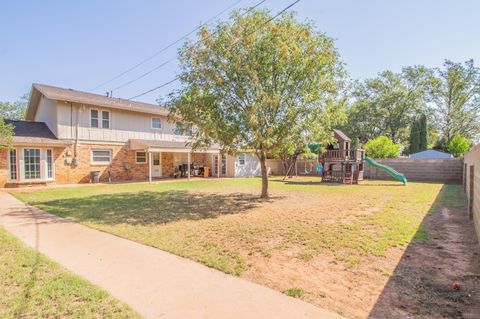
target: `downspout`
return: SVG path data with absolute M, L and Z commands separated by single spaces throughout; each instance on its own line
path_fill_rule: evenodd
M 73 104 L 74 103 L 70 102 L 70 136 L 74 135 L 73 134 Z M 68 183 L 71 183 L 71 167 L 73 163 L 73 159 L 68 166 Z M 75 146 L 74 148 L 74 153 L 75 151 Z
M 77 108 L 76 124 L 75 141 L 75 146 L 74 157 L 76 160 L 77 156 L 77 150 L 79 142 L 79 136 L 78 138 L 79 132 L 79 122 L 80 110 L 81 106 L 83 109 L 84 105 L 83 104 Z

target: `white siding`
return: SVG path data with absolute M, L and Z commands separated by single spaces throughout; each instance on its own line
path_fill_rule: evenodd
M 39 122 L 45 122 L 51 131 L 57 136 L 57 112 L 55 108 L 56 102 L 47 98 L 43 96 L 40 99 L 37 111 L 35 115 L 34 121 Z
M 255 155 L 249 154 L 245 154 L 245 165 L 240 165 L 239 160 L 239 156 L 238 153 L 235 157 L 235 177 L 242 177 L 261 176 L 261 170 L 260 163 L 257 156 Z
M 151 129 L 151 122 L 152 115 L 98 107 L 94 106 L 81 106 L 74 103 L 72 109 L 69 103 L 58 102 L 58 138 L 74 139 L 76 131 L 77 113 L 79 118 L 79 125 L 78 134 L 79 140 L 110 142 L 126 142 L 130 139 L 165 140 L 170 141 L 184 141 L 185 137 L 174 134 L 175 127 L 174 123 L 168 122 L 167 117 L 157 116 L 153 116 L 162 118 L 162 129 Z M 90 110 L 93 109 L 110 111 L 110 128 L 108 129 L 90 127 Z

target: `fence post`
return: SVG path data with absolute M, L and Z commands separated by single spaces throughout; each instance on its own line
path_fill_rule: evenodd
M 473 219 L 473 213 L 474 195 L 475 195 L 474 188 L 475 183 L 474 180 L 474 165 L 471 165 L 470 168 L 470 174 L 469 179 L 470 177 L 469 186 L 470 190 L 469 191 L 469 218 L 470 220 Z

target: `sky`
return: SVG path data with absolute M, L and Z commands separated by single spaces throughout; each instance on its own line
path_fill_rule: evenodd
M 103 94 L 175 57 L 180 43 L 163 52 L 143 65 L 102 87 L 92 91 L 93 88 L 126 70 L 198 27 L 239 0 L 208 1 L 166 0 L 160 1 L 150 0 L 56 1 L 18 0 L 14 1 L 0 0 L 0 101 L 14 101 L 30 91 L 31 83 L 40 83 Z M 431 67 L 440 67 L 445 59 L 462 62 L 473 58 L 479 66 L 480 56 L 480 0 L 302 0 L 290 10 L 297 12 L 300 20 L 309 19 L 315 22 L 317 29 L 332 37 L 350 76 L 354 79 L 362 79 L 374 77 L 383 70 L 401 71 L 402 66 L 422 64 Z M 174 60 L 140 80 L 113 92 L 116 97 L 128 98 L 172 80 L 178 72 L 178 63 Z M 177 81 L 161 89 L 142 96 L 138 100 L 153 103 L 179 86 Z M 267 0 L 260 6 L 276 13 L 294 1 L 292 0 Z M 248 7 L 257 4 L 260 0 L 241 0 L 234 8 Z M 228 11 L 218 18 L 228 19 Z

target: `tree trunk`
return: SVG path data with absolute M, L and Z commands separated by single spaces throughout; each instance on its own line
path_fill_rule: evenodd
M 262 178 L 262 187 L 261 198 L 268 198 L 268 176 L 266 164 L 266 157 L 264 153 L 265 152 L 260 152 L 259 158 L 260 162 Z

